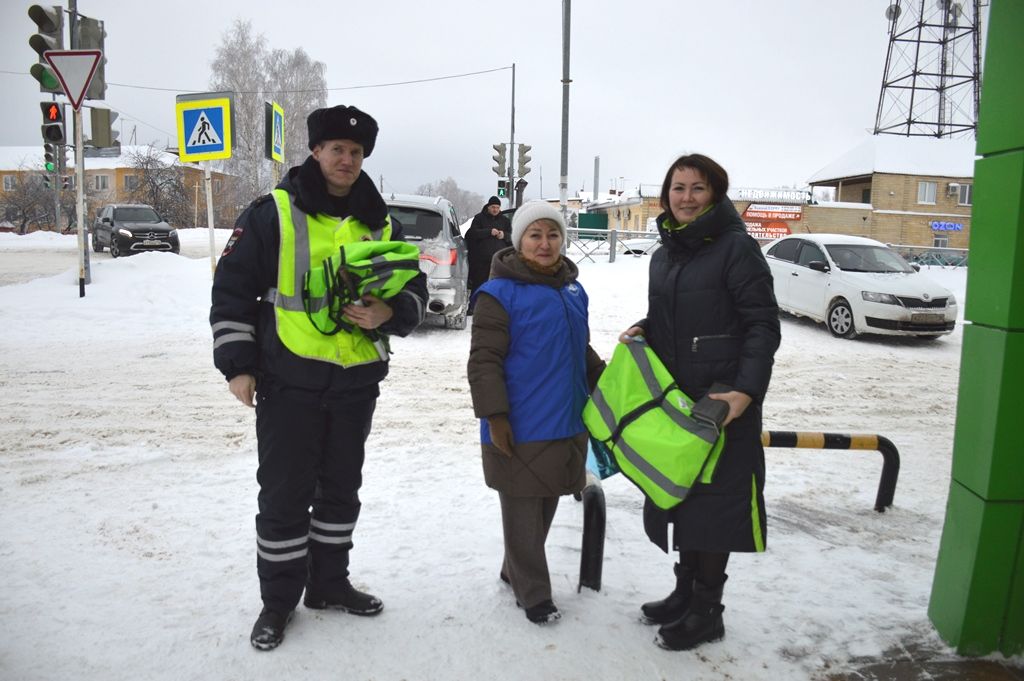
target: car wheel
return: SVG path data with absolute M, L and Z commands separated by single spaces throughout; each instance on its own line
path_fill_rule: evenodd
M 467 324 L 466 311 L 464 310 L 456 314 L 445 316 L 445 327 L 447 328 L 460 330 L 465 329 Z
M 851 307 L 847 301 L 843 299 L 837 299 L 830 307 L 826 319 L 826 324 L 833 335 L 837 337 L 851 339 L 857 336 L 854 324 L 854 319 Z
M 104 248 L 99 242 L 97 237 L 94 233 L 91 237 L 92 247 L 94 251 L 98 253 L 103 252 Z
M 120 249 L 116 239 L 111 239 L 109 247 L 110 249 L 110 253 L 112 258 L 118 258 L 121 254 Z

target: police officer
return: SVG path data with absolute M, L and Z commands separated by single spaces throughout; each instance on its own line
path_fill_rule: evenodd
M 381 381 L 388 372 L 387 336 L 405 336 L 422 321 L 427 297 L 425 277 L 419 272 L 388 300 L 369 295 L 343 306 L 342 328 L 330 336 L 313 325 L 307 273 L 338 252 L 345 243 L 389 240 L 393 237 L 386 204 L 361 165 L 373 150 L 379 127 L 371 116 L 353 106 L 337 106 L 313 111 L 307 119 L 310 155 L 301 166 L 293 167 L 273 192 L 254 201 L 240 216 L 216 268 L 212 292 L 211 320 L 215 365 L 226 377 L 230 392 L 247 407 L 255 407 L 258 456 L 257 568 L 263 606 L 249 639 L 255 648 L 267 650 L 278 646 L 301 596 L 307 608 L 339 610 L 358 615 L 377 615 L 384 606 L 379 598 L 356 589 L 349 580 L 349 556 L 360 508 L 359 493 L 364 450 Z

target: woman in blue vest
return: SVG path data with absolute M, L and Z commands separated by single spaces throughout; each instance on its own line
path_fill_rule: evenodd
M 577 280 L 578 268 L 560 254 L 567 235 L 561 214 L 547 202 L 533 200 L 518 208 L 512 222 L 512 246 L 495 254 L 489 279 L 474 292 L 475 308 L 470 354 L 467 368 L 475 415 L 480 418 L 484 482 L 499 493 L 504 537 L 504 556 L 499 577 L 510 585 L 529 621 L 540 624 L 555 621 L 561 616 L 553 601 L 544 544 L 561 496 L 581 491 L 585 484 L 585 465 L 588 437 L 580 415 L 604 363 L 589 345 L 588 297 Z
M 711 483 L 694 485 L 684 502 L 665 512 L 648 500 L 644 509 L 644 526 L 650 540 L 667 552 L 670 539 L 667 525 L 672 524 L 671 547 L 679 552 L 679 562 L 675 565 L 676 587 L 667 598 L 642 605 L 644 622 L 661 625 L 656 641 L 664 649 L 683 650 L 724 637 L 722 594 L 727 575 L 725 571 L 731 552 L 759 552 L 765 549 L 766 527 L 764 504 L 765 460 L 761 441 L 761 407 L 770 379 L 774 354 L 780 342 L 780 328 L 771 272 L 765 259 L 727 195 L 728 174 L 717 162 L 698 153 L 679 157 L 667 171 L 660 196 L 663 213 L 656 219 L 663 246 L 651 256 L 647 316 L 619 337 L 624 343 L 642 335 L 684 392 L 695 400 L 704 397 L 715 382 L 731 387 L 710 396 L 729 405 L 725 423 L 725 443 Z

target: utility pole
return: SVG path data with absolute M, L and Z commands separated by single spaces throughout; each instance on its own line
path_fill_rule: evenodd
M 560 198 L 560 206 L 564 221 L 568 224 L 567 194 L 568 190 L 568 141 L 569 99 L 569 86 L 571 82 L 569 71 L 571 0 L 563 0 L 563 55 L 562 96 L 562 128 L 560 178 L 559 182 Z
M 511 156 L 515 150 L 515 145 L 514 141 L 515 135 L 515 62 L 512 66 L 511 113 L 511 122 L 510 141 L 508 151 L 509 158 L 508 167 L 507 190 L 510 209 L 514 204 L 514 169 L 511 160 Z

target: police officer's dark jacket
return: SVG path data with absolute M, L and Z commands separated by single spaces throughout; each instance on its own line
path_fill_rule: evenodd
M 342 402 L 374 398 L 379 394 L 378 384 L 388 373 L 388 362 L 376 362 L 349 367 L 298 357 L 283 346 L 277 335 L 273 305 L 260 298 L 277 285 L 280 230 L 277 205 L 269 194 L 251 203 L 241 215 L 217 266 L 212 291 L 211 324 L 215 329 L 214 363 L 228 380 L 240 374 L 251 374 L 257 378 L 257 390 L 264 393 L 278 392 L 293 398 L 321 403 Z M 352 216 L 372 230 L 381 229 L 387 218 L 387 206 L 367 174 L 362 171 L 347 197 L 333 197 L 327 193 L 325 180 L 317 162 L 310 155 L 302 165 L 292 168 L 278 186 L 293 196 L 296 206 L 307 214 L 321 213 L 338 217 Z M 379 330 L 388 335 L 406 336 L 421 322 L 427 296 L 425 276 L 420 272 L 398 295 L 388 301 L 395 315 Z M 223 337 L 233 330 L 237 334 L 232 341 Z

